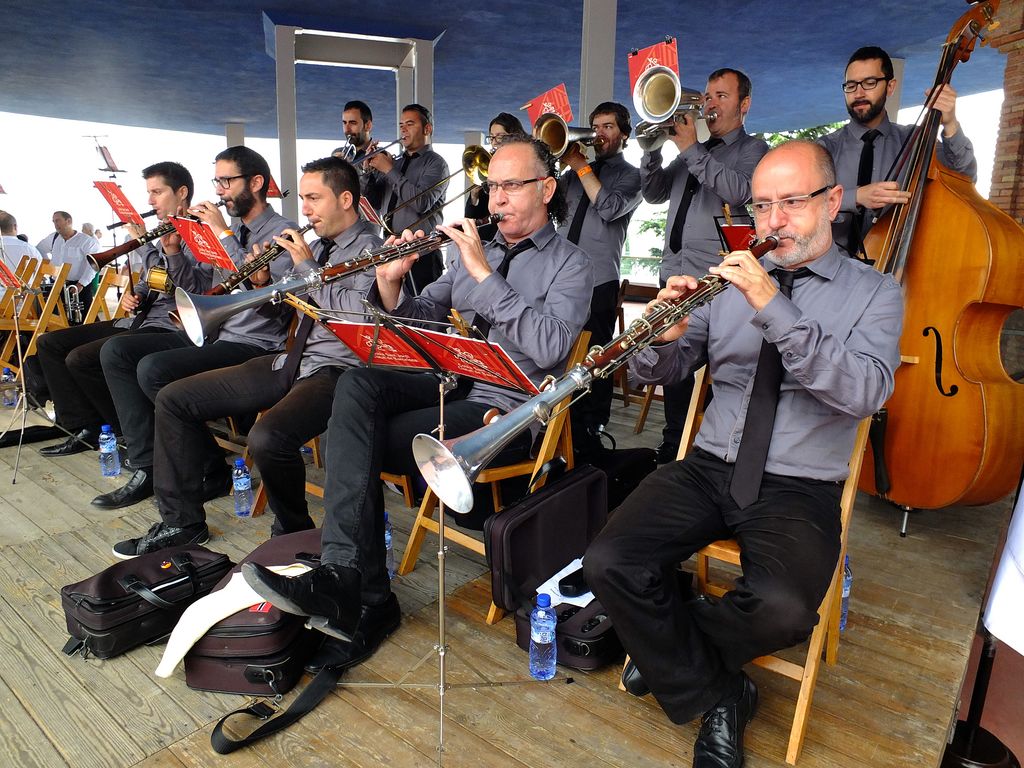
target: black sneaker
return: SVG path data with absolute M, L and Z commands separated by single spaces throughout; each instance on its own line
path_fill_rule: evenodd
M 126 560 L 145 554 L 174 546 L 189 545 L 201 545 L 209 542 L 209 533 L 206 523 L 201 523 L 185 527 L 179 527 L 169 526 L 161 522 L 153 525 L 144 536 L 119 542 L 112 549 L 113 554 L 119 559 Z

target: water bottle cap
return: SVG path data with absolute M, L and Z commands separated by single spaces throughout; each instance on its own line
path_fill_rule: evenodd
M 112 430 L 110 425 L 109 424 L 105 424 L 101 426 L 101 432 L 104 433 L 111 433 Z
M 5 375 L 9 375 L 11 373 L 11 369 L 9 367 L 5 367 L 3 370 L 3 374 Z
M 849 565 L 849 554 L 846 554 L 844 560 L 844 566 L 848 567 Z
M 244 459 L 240 458 L 236 459 L 235 460 L 234 466 L 237 468 L 242 468 L 246 466 L 245 461 Z
M 389 521 L 388 512 L 384 510 L 384 514 L 383 518 L 385 523 Z
M 551 606 L 550 597 L 547 593 L 542 593 L 537 595 L 536 603 L 538 607 L 543 608 L 547 608 Z

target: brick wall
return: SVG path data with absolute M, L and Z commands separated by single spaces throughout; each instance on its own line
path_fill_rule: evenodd
M 989 44 L 1006 55 L 1004 78 L 1004 95 L 989 200 L 1024 224 L 1024 131 L 1021 126 L 1024 121 L 1024 0 L 1004 0 L 997 15 L 1000 25 L 990 37 Z

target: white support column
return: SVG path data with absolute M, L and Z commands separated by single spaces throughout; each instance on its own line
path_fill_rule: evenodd
M 887 99 L 886 106 L 886 111 L 890 121 L 895 123 L 897 119 L 897 115 L 901 105 L 901 101 L 904 69 L 905 67 L 905 59 L 899 58 L 893 58 L 892 61 L 896 86 L 893 95 Z M 877 87 L 882 87 L 881 84 Z
M 242 123 L 225 123 L 225 130 L 226 144 L 228 147 L 245 145 L 245 125 Z
M 613 99 L 614 92 L 615 40 L 617 0 L 584 0 L 583 7 L 580 84 L 577 124 L 584 124 L 586 117 L 597 104 Z
M 298 220 L 298 199 L 297 150 L 296 146 L 297 134 L 296 86 L 295 69 L 295 37 L 298 27 L 274 26 L 277 97 L 277 110 L 280 172 L 279 185 L 282 191 L 289 189 L 292 193 L 282 200 L 282 212 L 285 217 L 294 220 Z
M 415 73 L 414 56 L 411 51 L 404 64 L 395 70 L 396 82 L 396 106 L 394 138 L 398 139 L 398 125 L 400 121 L 402 108 L 406 105 L 415 102 Z
M 427 108 L 432 114 L 434 113 L 433 98 L 434 41 L 428 40 L 413 40 L 414 61 L 415 65 L 414 96 L 415 102 Z

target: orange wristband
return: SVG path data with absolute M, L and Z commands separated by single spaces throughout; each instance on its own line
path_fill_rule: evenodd
M 593 170 L 589 164 L 580 168 L 577 172 L 577 176 L 581 179 L 585 176 L 589 174 L 593 173 Z

